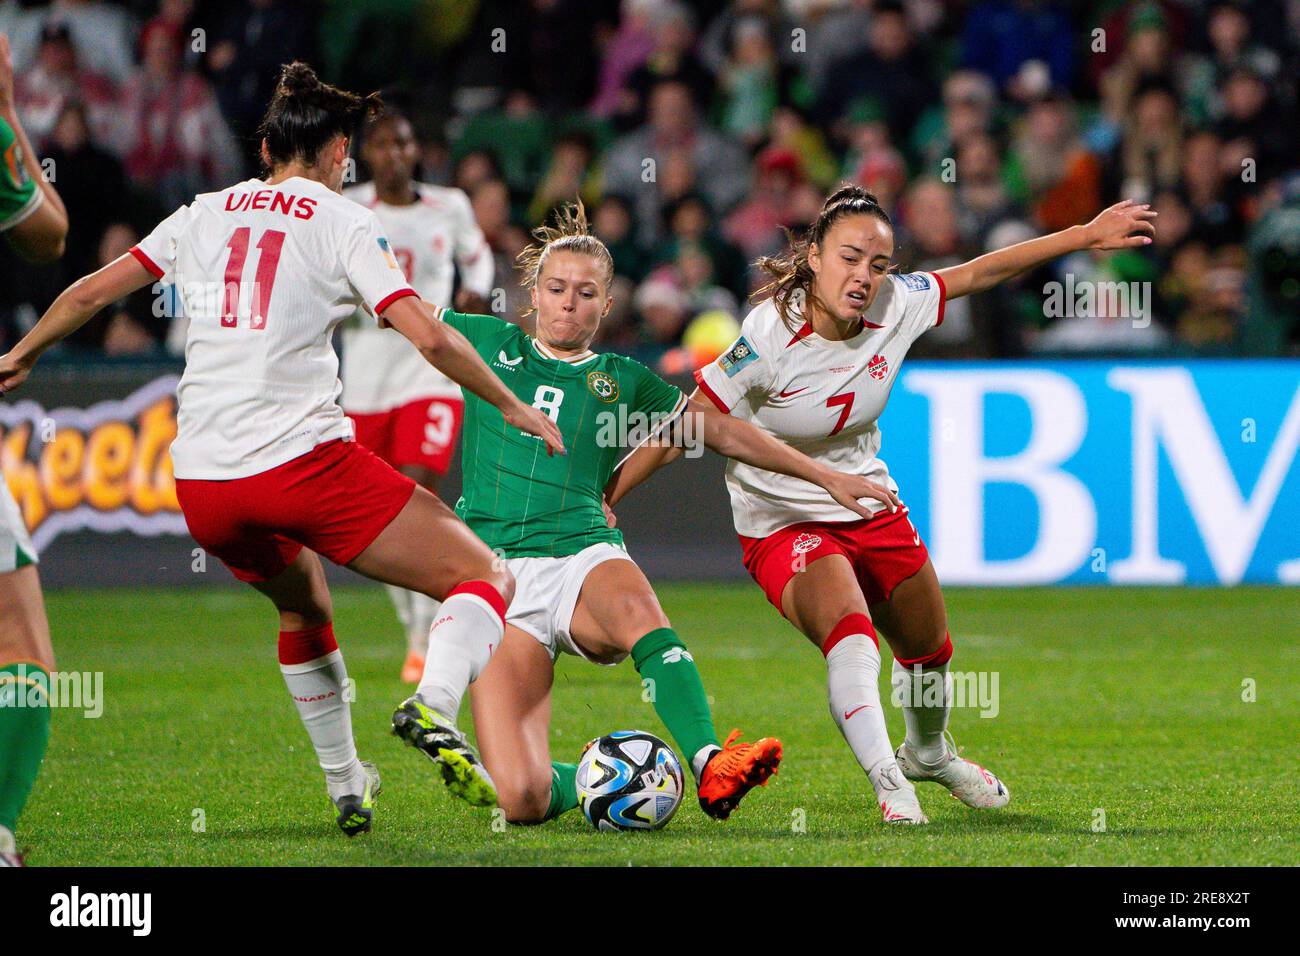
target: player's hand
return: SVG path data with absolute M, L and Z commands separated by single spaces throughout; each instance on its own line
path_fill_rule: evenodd
M 14 73 L 9 41 L 7 34 L 0 32 L 0 111 L 9 112 L 14 109 Z
M 491 314 L 488 300 L 484 297 L 467 289 L 461 289 L 457 294 L 455 302 L 456 311 L 465 314 Z
M 873 512 L 861 503 L 860 499 L 873 499 L 884 504 L 887 510 L 892 513 L 898 509 L 901 503 L 894 493 L 887 488 L 857 475 L 847 474 L 831 470 L 822 482 L 822 486 L 836 502 L 864 518 L 873 518 Z
M 507 423 L 527 433 L 542 438 L 546 444 L 548 455 L 566 454 L 561 433 L 553 421 L 545 414 L 539 410 L 517 401 L 513 407 L 503 411 L 503 417 Z
M 617 519 L 606 498 L 602 496 L 601 502 L 608 529 L 617 527 Z
M 17 360 L 11 351 L 0 357 L 0 397 L 17 389 L 27 378 L 31 368 L 31 363 Z
M 1130 200 L 1125 200 L 1104 210 L 1084 227 L 1087 241 L 1087 248 L 1097 250 L 1111 250 L 1149 245 L 1155 233 L 1154 219 L 1159 215 L 1148 203 L 1140 204 Z

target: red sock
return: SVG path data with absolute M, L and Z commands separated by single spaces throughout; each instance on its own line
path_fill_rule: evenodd
M 895 658 L 898 663 L 910 669 L 918 665 L 923 668 L 941 666 L 949 662 L 953 654 L 953 646 L 950 635 L 946 633 L 944 643 L 939 649 L 928 655 L 912 659 Z
M 496 588 L 482 580 L 467 580 L 458 585 L 447 594 L 445 601 L 457 595 L 471 595 L 480 599 L 500 618 L 503 628 L 505 623 L 506 604 L 503 598 Z
M 878 649 L 878 638 L 873 624 L 868 615 L 860 613 L 851 613 L 842 618 L 834 627 L 828 635 L 822 645 L 823 654 L 828 655 L 837 643 L 849 635 L 862 634 L 869 636 Z
M 300 664 L 319 659 L 339 648 L 330 621 L 322 625 L 297 631 L 280 631 L 278 640 L 279 660 L 281 664 Z

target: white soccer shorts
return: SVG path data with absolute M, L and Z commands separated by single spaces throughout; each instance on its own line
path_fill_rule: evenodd
M 549 653 L 554 662 L 560 652 L 591 660 L 572 638 L 569 628 L 585 578 L 596 566 L 609 560 L 632 560 L 623 548 L 608 542 L 602 542 L 590 546 L 575 554 L 562 557 L 526 557 L 506 559 L 506 566 L 516 579 L 515 595 L 507 613 L 507 623 L 516 626 L 536 639 Z M 625 658 L 625 653 L 618 661 L 600 662 L 611 666 Z

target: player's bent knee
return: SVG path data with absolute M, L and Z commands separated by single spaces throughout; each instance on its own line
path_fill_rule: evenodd
M 498 590 L 507 606 L 513 601 L 516 589 L 516 581 L 514 575 L 507 569 L 503 567 L 495 573 L 494 579 L 489 582 Z
M 476 592 L 491 603 L 495 603 L 494 599 L 483 592 L 483 585 L 495 592 L 500 598 L 505 608 L 513 601 L 515 590 L 515 579 L 512 573 L 502 567 L 498 569 L 493 569 L 467 574 L 465 578 L 442 594 L 430 593 L 429 596 L 439 600 L 446 600 L 453 594 L 465 591 Z
M 48 671 L 53 669 L 55 664 L 48 637 L 48 631 L 42 622 L 29 619 L 28 615 L 22 615 L 18 619 L 10 621 L 0 638 L 0 666 L 13 661 L 31 661 L 39 664 Z
M 332 622 L 332 600 L 326 591 L 323 596 L 312 593 L 298 600 L 275 601 L 280 620 L 281 630 L 293 631 L 324 626 Z
M 945 631 L 937 641 L 933 641 L 927 649 L 923 649 L 914 656 L 906 657 L 896 653 L 895 658 L 898 664 L 908 668 L 917 667 L 938 667 L 948 663 L 953 655 L 953 645 L 949 634 Z
M 621 652 L 628 652 L 647 634 L 659 629 L 672 627 L 669 621 L 655 597 L 637 594 L 622 596 L 612 619 L 617 622 L 616 638 L 608 649 L 606 656 L 617 655 Z
M 548 773 L 544 781 L 514 783 L 503 786 L 498 781 L 498 806 L 504 811 L 506 822 L 518 825 L 529 825 L 543 822 L 550 805 L 551 793 L 550 775 Z

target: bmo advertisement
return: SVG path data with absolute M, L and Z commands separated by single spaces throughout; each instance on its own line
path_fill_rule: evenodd
M 979 585 L 1300 583 L 1300 361 L 1236 361 L 1134 362 L 1086 361 L 1033 363 L 912 362 L 904 367 L 882 420 L 882 452 L 945 583 Z M 140 585 L 164 567 L 178 569 L 169 582 L 187 582 L 192 545 L 178 509 L 167 448 L 175 432 L 175 373 L 79 370 L 75 395 L 53 375 L 0 404 L 0 465 L 56 586 L 87 583 L 90 566 L 110 562 L 115 571 L 90 583 Z M 656 578 L 742 575 L 718 459 L 704 462 L 678 462 L 653 478 L 619 510 L 629 547 Z
M 952 584 L 1041 584 L 1058 583 L 1175 584 L 1300 583 L 1300 362 L 1238 360 L 1156 364 L 1075 361 L 1052 364 L 916 365 L 904 369 L 883 419 L 883 452 L 929 544 L 941 579 Z

